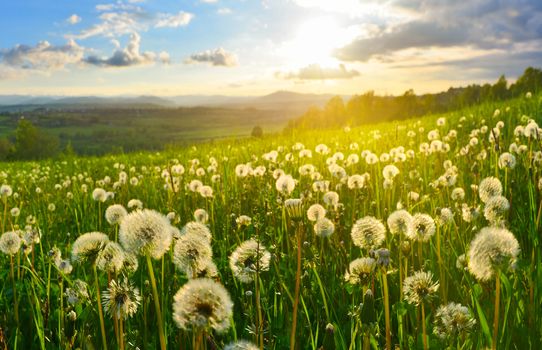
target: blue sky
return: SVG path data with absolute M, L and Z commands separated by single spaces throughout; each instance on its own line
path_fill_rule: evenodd
M 101 1 L 81 0 L 3 0 L 0 7 L 0 94 L 106 95 L 139 94 L 170 95 L 193 94 L 260 95 L 283 89 L 302 92 L 352 94 L 372 90 L 381 93 L 399 94 L 411 87 L 417 92 L 437 91 L 453 86 L 496 80 L 501 73 L 514 80 L 528 65 L 537 66 L 542 60 L 542 0 L 475 0 L 462 2 L 450 0 L 134 0 Z

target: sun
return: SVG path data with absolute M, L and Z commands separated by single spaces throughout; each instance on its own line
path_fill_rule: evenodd
M 293 39 L 287 45 L 285 49 L 290 65 L 297 66 L 301 66 L 311 64 L 318 64 L 322 66 L 326 66 L 336 64 L 337 60 L 333 57 L 334 50 L 342 45 L 348 40 L 347 29 L 340 26 L 338 22 L 332 17 L 317 17 L 308 20 L 300 24 L 295 32 Z

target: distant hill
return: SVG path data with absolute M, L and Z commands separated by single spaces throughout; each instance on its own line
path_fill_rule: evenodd
M 27 110 L 31 107 L 58 108 L 97 108 L 104 107 L 108 108 L 115 107 L 163 107 L 167 108 L 180 107 L 223 107 L 240 109 L 251 108 L 269 110 L 286 110 L 297 113 L 302 112 L 312 106 L 322 106 L 334 95 L 324 94 L 305 94 L 287 91 L 279 91 L 263 96 L 235 96 L 213 95 L 187 95 L 160 97 L 156 96 L 114 96 L 110 97 L 98 96 L 75 96 L 71 97 L 61 96 L 36 96 L 14 95 L 0 95 L 0 110 Z

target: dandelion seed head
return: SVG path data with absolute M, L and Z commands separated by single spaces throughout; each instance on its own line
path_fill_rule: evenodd
M 260 348 L 254 344 L 248 341 L 242 340 L 236 342 L 230 343 L 224 347 L 224 350 L 257 350 Z
M 296 199 L 288 199 L 284 201 L 284 206 L 288 215 L 291 220 L 297 221 L 302 220 L 303 216 L 303 203 L 301 199 L 300 199 L 294 198 Z
M 168 219 L 160 213 L 153 210 L 144 209 L 142 210 L 135 210 L 124 217 L 119 226 L 119 241 L 126 251 L 133 254 L 149 255 L 155 259 L 160 259 L 169 248 L 172 240 L 171 231 L 171 226 Z
M 251 239 L 241 243 L 230 256 L 229 261 L 230 267 L 234 276 L 242 283 L 249 283 L 253 282 L 256 275 L 257 270 L 262 271 L 268 271 L 271 257 L 271 254 L 267 251 L 265 246 L 253 239 Z
M 476 321 L 469 311 L 468 308 L 458 303 L 451 302 L 446 305 L 442 305 L 437 309 L 433 331 L 440 339 L 448 339 L 452 340 L 466 336 L 470 332 L 472 331 L 476 323 Z
M 203 236 L 192 233 L 184 234 L 176 241 L 173 254 L 173 262 L 179 270 L 185 273 L 188 278 L 192 278 L 205 268 L 207 261 L 212 259 L 212 250 L 208 240 Z
M 417 271 L 411 276 L 405 278 L 403 286 L 403 291 L 404 297 L 407 302 L 411 304 L 418 305 L 425 301 L 426 301 L 433 297 L 438 290 L 439 286 L 439 282 L 433 282 L 433 276 L 431 272 Z
M 492 197 L 502 195 L 502 185 L 500 181 L 495 177 L 488 177 L 483 179 L 480 184 L 478 188 L 480 199 L 485 203 Z
M 408 238 L 414 241 L 427 242 L 435 234 L 436 228 L 435 222 L 431 216 L 427 214 L 421 213 L 417 213 L 412 216 L 412 219 L 409 224 L 406 234 Z
M 484 216 L 490 223 L 495 225 L 498 224 L 503 217 L 510 208 L 509 201 L 505 197 L 501 196 L 494 196 L 489 199 L 486 203 L 484 209 Z
M 356 221 L 352 228 L 351 235 L 354 244 L 360 248 L 369 249 L 377 248 L 382 244 L 386 237 L 386 230 L 384 226 L 380 220 L 375 218 L 371 216 L 367 216 L 363 218 Z
M 401 209 L 395 211 L 391 213 L 387 220 L 387 223 L 390 233 L 394 234 L 406 234 L 407 230 L 408 230 L 409 224 L 413 217 L 405 210 Z
M 72 261 L 77 262 L 84 262 L 88 261 L 94 263 L 100 251 L 106 246 L 109 241 L 108 235 L 100 232 L 90 232 L 82 235 L 77 238 L 72 247 Z
M 107 290 L 103 292 L 103 298 L 102 302 L 105 312 L 109 314 L 111 317 L 115 317 L 125 319 L 132 317 L 136 313 L 141 300 L 139 289 L 126 279 L 125 279 L 120 282 L 113 280 L 111 281 Z
M 121 246 L 118 243 L 110 241 L 105 246 L 102 250 L 98 253 L 96 261 L 96 267 L 100 270 L 106 272 L 117 273 L 121 271 L 124 266 L 125 253 Z
M 206 210 L 204 209 L 196 209 L 194 213 L 194 217 L 195 221 L 201 224 L 206 224 L 209 218 L 209 216 Z
M 354 261 L 350 262 L 349 267 L 344 276 L 345 281 L 353 285 L 358 284 L 363 285 L 367 285 L 370 281 L 370 279 L 375 270 L 376 266 L 376 260 L 372 258 L 368 257 L 364 257 L 353 260 Z
M 335 230 L 335 226 L 333 222 L 327 218 L 323 217 L 323 218 L 317 220 L 313 228 L 316 235 L 323 238 L 331 236 Z
M 312 221 L 316 221 L 320 219 L 325 217 L 326 213 L 326 211 L 324 207 L 319 204 L 312 204 L 307 211 L 307 216 L 308 220 Z
M 115 204 L 110 206 L 106 209 L 105 216 L 105 217 L 108 223 L 112 225 L 119 224 L 122 219 L 128 214 L 126 209 L 122 205 L 118 204 Z
M 486 227 L 481 229 L 471 242 L 468 254 L 469 258 L 468 265 L 469 270 L 474 277 L 481 281 L 488 281 L 492 279 L 498 269 L 502 269 L 506 270 L 514 266 L 520 251 L 519 243 L 513 234 L 506 229 L 494 227 Z
M 174 297 L 173 308 L 173 319 L 178 327 L 185 330 L 194 329 L 212 329 L 220 333 L 226 331 L 230 326 L 230 318 L 232 314 L 233 303 L 228 292 L 221 284 L 210 279 L 203 278 L 191 280 L 181 287 Z
M 190 234 L 195 236 L 200 237 L 210 244 L 212 237 L 212 236 L 211 232 L 207 226 L 202 223 L 192 221 L 194 222 L 189 222 L 182 228 L 180 233 L 181 235 L 182 236 Z

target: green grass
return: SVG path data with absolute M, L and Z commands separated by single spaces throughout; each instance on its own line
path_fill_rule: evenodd
M 315 202 L 324 205 L 336 231 L 328 238 L 317 237 L 305 215 L 302 224 L 302 260 L 296 337 L 297 349 L 357 349 L 386 347 L 385 312 L 382 271 L 389 287 L 390 337 L 393 348 L 423 349 L 420 307 L 408 303 L 400 293 L 400 281 L 421 269 L 432 272 L 441 285 L 435 297 L 423 303 L 429 348 L 485 349 L 492 346 L 495 293 L 495 280 L 481 283 L 469 271 L 456 267 L 457 257 L 468 252 L 470 243 L 481 228 L 491 225 L 483 214 L 484 205 L 471 187 L 490 175 L 500 178 L 511 208 L 504 214 L 505 227 L 515 235 L 521 249 L 514 271 L 503 270 L 499 278 L 501 285 L 497 337 L 498 349 L 542 349 L 542 257 L 540 253 L 540 227 L 542 162 L 535 160 L 542 148 L 541 140 L 514 135 L 515 125 L 525 125 L 529 117 L 541 122 L 541 95 L 494 104 L 487 104 L 467 110 L 417 119 L 344 130 L 323 130 L 300 132 L 293 135 L 269 135 L 262 139 L 222 140 L 156 152 L 143 152 L 101 157 L 85 157 L 37 162 L 3 163 L 0 172 L 2 183 L 12 186 L 14 194 L 5 198 L 4 231 L 26 228 L 28 215 L 37 219 L 30 226 L 41 231 L 41 239 L 27 255 L 22 249 L 13 256 L 14 274 L 12 284 L 10 255 L 0 254 L 0 348 L 20 349 L 101 348 L 102 341 L 92 265 L 73 262 L 73 272 L 63 275 L 47 255 L 55 245 L 65 258 L 70 258 L 74 240 L 83 233 L 101 230 L 114 240 L 118 229 L 104 220 L 106 207 L 138 198 L 146 208 L 177 215 L 172 224 L 180 228 L 193 219 L 193 212 L 200 207 L 208 211 L 213 253 L 218 272 L 217 280 L 228 290 L 234 304 L 229 330 L 219 334 L 208 329 L 202 344 L 208 349 L 221 349 L 236 338 L 257 342 L 258 309 L 255 297 L 259 293 L 265 349 L 289 349 L 296 273 L 296 234 L 281 201 L 302 196 L 305 210 Z M 412 241 L 410 249 L 402 250 L 400 244 L 409 239 L 388 233 L 381 246 L 390 250 L 390 266 L 369 276 L 367 285 L 349 285 L 343 277 L 352 259 L 369 256 L 369 251 L 353 244 L 351 233 L 355 221 L 370 215 L 385 222 L 399 204 L 412 214 L 419 212 L 438 218 L 441 208 L 450 208 L 454 215 L 452 222 L 438 226 L 438 232 L 418 250 L 418 243 Z M 189 279 L 173 265 L 173 245 L 162 259 L 152 261 L 168 348 L 194 348 L 200 333 L 177 328 L 172 316 L 173 296 Z M 143 298 L 135 315 L 124 322 L 126 348 L 156 349 L 160 346 L 155 302 L 146 258 L 140 255 L 138 271 L 126 277 L 138 287 Z M 253 284 L 241 284 L 233 275 L 227 260 L 240 243 L 250 238 L 258 238 L 271 254 L 270 271 L 261 271 L 258 293 Z M 445 343 L 434 334 L 437 307 L 451 301 L 464 305 L 477 323 L 471 332 Z M 400 172 L 389 189 L 384 189 L 382 168 L 393 161 L 368 165 L 360 155 L 367 149 L 379 156 L 398 146 L 414 151 L 414 157 L 395 164 Z M 311 163 L 339 196 L 340 205 L 335 208 L 324 204 L 323 193 L 313 191 L 313 177 L 300 175 L 299 166 Z M 370 177 L 363 188 L 355 191 L 328 171 L 328 158 L 341 151 L 346 160 L 337 160 L 348 175 L 367 173 Z M 61 291 L 79 279 L 89 284 L 90 302 L 70 305 Z M 466 154 L 460 150 L 470 143 L 472 130 L 487 126 L 490 130 L 500 121 L 504 122 L 497 144 L 489 142 L 489 133 L 479 134 L 477 145 L 471 146 Z M 527 151 L 516 155 L 515 169 L 500 169 L 496 159 L 514 143 L 527 146 Z M 422 155 L 420 147 L 434 128 L 451 150 Z M 279 168 L 297 180 L 293 193 L 284 196 L 277 191 L 273 171 Z M 165 189 L 162 173 L 178 162 L 187 170 L 179 178 L 180 186 L 174 191 Z M 448 160 L 457 168 L 456 183 L 449 187 L 433 185 L 445 173 Z M 264 176 L 236 177 L 237 164 L 267 167 Z M 214 198 L 205 198 L 185 187 L 194 178 L 213 188 Z M 105 335 L 109 348 L 118 348 L 114 319 L 105 314 Z M 98 186 L 116 194 L 104 203 L 93 201 L 91 192 Z M 467 223 L 462 216 L 462 205 L 481 208 L 480 216 Z M 98 283 L 102 296 L 113 276 L 98 270 Z M 451 200 L 451 191 L 458 186 L 466 191 L 464 200 Z M 234 220 L 243 214 L 252 217 L 251 225 L 239 227 Z M 299 158 L 298 141 L 312 152 L 312 158 Z M 322 142 L 332 150 L 327 156 L 316 153 L 314 148 Z M 190 133 L 194 138 L 216 135 L 212 129 Z M 193 158 L 200 161 L 192 170 L 205 169 L 207 173 L 199 177 L 190 170 Z M 344 164 L 350 153 L 361 157 L 359 164 Z M 277 149 L 277 162 L 265 160 L 262 155 Z M 126 184 L 115 184 L 123 170 L 129 178 Z M 445 139 L 451 129 L 458 131 L 455 139 Z M 13 207 L 21 209 L 18 218 L 9 214 Z M 435 124 L 440 116 L 447 120 L 443 127 Z M 371 288 L 374 302 L 369 299 L 362 296 Z M 207 171 L 214 157 L 217 171 Z M 408 193 L 419 193 L 419 201 L 413 201 Z M 140 179 L 134 187 L 129 180 L 134 177 Z M 220 181 L 212 182 L 212 175 L 220 175 Z M 379 130 L 380 138 L 374 138 L 374 130 Z M 47 210 L 50 204 L 55 204 L 55 211 Z M 14 318 L 17 307 L 19 322 Z M 403 278 L 399 271 L 406 268 Z

